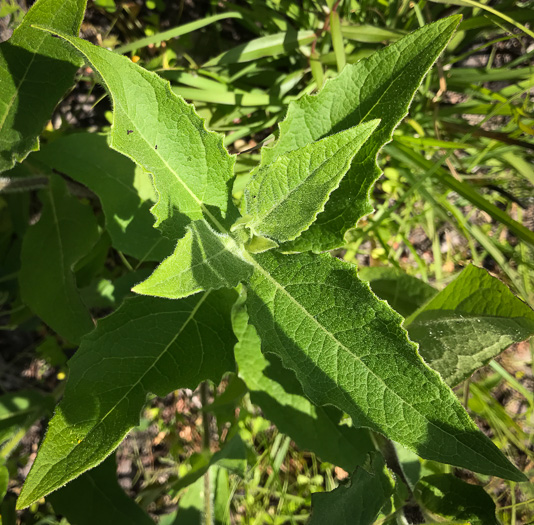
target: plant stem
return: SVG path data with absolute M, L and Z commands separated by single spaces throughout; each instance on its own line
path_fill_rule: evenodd
M 201 402 L 203 409 L 202 423 L 203 425 L 203 450 L 209 454 L 210 449 L 210 426 L 211 418 L 210 413 L 206 410 L 209 400 L 209 385 L 208 381 L 201 382 L 200 389 Z M 210 469 L 208 469 L 204 475 L 204 523 L 207 525 L 212 525 L 213 521 L 211 503 Z
M 383 456 L 387 466 L 405 485 L 411 497 L 405 503 L 404 509 L 405 511 L 409 506 L 411 511 L 417 518 L 417 523 L 424 523 L 423 513 L 420 506 L 416 501 L 411 487 L 405 475 L 401 465 L 393 442 L 380 434 L 371 431 L 371 437 L 377 449 Z

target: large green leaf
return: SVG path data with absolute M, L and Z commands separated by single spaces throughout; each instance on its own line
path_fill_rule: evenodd
M 159 199 L 152 211 L 156 218 L 156 225 L 173 240 L 184 235 L 184 229 L 191 221 L 205 219 L 216 226 L 229 225 L 235 220 L 237 211 L 231 201 L 231 186 L 234 160 L 223 147 L 222 136 L 206 130 L 203 120 L 195 112 L 193 106 L 185 103 L 182 98 L 173 93 L 168 82 L 134 63 L 129 59 L 93 45 L 86 41 L 61 33 L 61 37 L 66 40 L 85 57 L 100 77 L 113 102 L 113 122 L 109 142 L 112 148 L 133 159 L 153 176 L 154 183 Z
M 99 197 L 106 219 L 106 228 L 116 249 L 140 260 L 149 260 L 160 261 L 173 250 L 174 243 L 163 236 L 160 231 L 152 227 L 153 219 L 149 208 L 156 202 L 156 195 L 149 177 L 147 173 L 124 156 L 109 148 L 105 136 L 92 133 L 77 133 L 61 137 L 42 147 L 41 151 L 31 156 L 28 160 L 42 162 L 51 168 L 66 174 L 86 186 Z
M 375 120 L 330 136 L 278 157 L 272 164 L 262 167 L 256 172 L 247 185 L 244 192 L 246 214 L 252 217 L 247 225 L 254 234 L 270 237 L 278 242 L 293 240 L 314 222 L 318 214 L 322 212 L 330 194 L 338 185 L 350 166 L 351 161 L 379 124 L 379 120 Z
M 55 511 L 65 517 L 71 525 L 154 525 L 153 520 L 131 499 L 125 493 L 117 482 L 117 468 L 115 455 L 111 455 L 99 466 L 87 472 L 48 497 L 47 500 L 51 502 Z
M 234 330 L 239 341 L 235 348 L 235 356 L 239 371 L 239 376 L 243 379 L 250 391 L 251 402 L 261 407 L 263 414 L 276 425 L 280 432 L 288 435 L 296 442 L 300 449 L 313 451 L 324 461 L 330 462 L 351 472 L 365 461 L 367 453 L 375 449 L 367 431 L 339 424 L 339 412 L 330 407 L 317 407 L 308 400 L 293 372 L 283 367 L 279 359 L 272 354 L 266 357 L 261 352 L 261 341 L 254 327 L 248 323 L 248 316 L 244 307 L 235 305 L 233 319 Z
M 474 371 L 487 363 L 513 343 L 522 341 L 534 334 L 534 311 L 519 299 L 499 280 L 491 276 L 484 270 L 471 265 L 464 269 L 456 280 L 405 321 L 405 325 L 412 339 L 420 344 L 420 354 L 431 367 L 439 372 L 447 384 L 454 386 L 471 375 Z
M 203 290 L 218 289 L 224 287 L 234 287 L 242 280 L 250 276 L 252 269 L 249 263 L 242 258 L 242 251 L 231 236 L 215 232 L 206 221 L 195 221 L 189 225 L 185 236 L 179 240 L 174 253 L 161 263 L 148 279 L 132 288 L 134 292 L 142 294 L 175 299 L 185 297 Z
M 41 191 L 40 196 L 43 203 L 42 214 L 39 221 L 26 232 L 22 247 L 19 280 L 22 299 L 39 317 L 53 329 L 72 343 L 79 343 L 81 336 L 94 329 L 94 325 L 90 313 L 80 298 L 73 271 L 74 264 L 90 251 L 97 241 L 99 234 L 96 220 L 91 209 L 68 194 L 65 182 L 58 176 L 51 176 L 49 189 Z
M 495 513 L 495 504 L 490 496 L 485 491 L 483 487 L 470 484 L 465 482 L 451 474 L 434 474 L 421 479 L 416 485 L 414 493 L 417 500 L 425 509 L 436 515 L 453 520 L 467 521 L 472 525 L 498 525 Z
M 488 438 L 478 430 L 453 393 L 435 372 L 424 363 L 401 325 L 403 319 L 370 291 L 369 286 L 359 280 L 353 267 L 326 254 L 283 255 L 271 252 L 254 255 L 255 269 L 248 288 L 247 305 L 251 323 L 256 327 L 261 338 L 263 351 L 275 353 L 283 360 L 284 366 L 294 371 L 308 397 L 317 405 L 331 404 L 347 412 L 352 418 L 354 426 L 368 427 L 415 451 L 422 457 L 465 467 L 475 471 L 523 481 L 525 477 L 509 462 Z
M 70 374 L 64 397 L 51 421 L 45 438 L 18 500 L 18 508 L 23 508 L 75 478 L 85 471 L 97 465 L 113 451 L 126 435 L 139 421 L 139 415 L 149 392 L 162 396 L 180 387 L 195 388 L 200 381 L 207 379 L 218 381 L 223 373 L 234 368 L 233 351 L 235 340 L 231 326 L 230 311 L 237 294 L 233 291 L 224 290 L 199 295 L 178 301 L 139 297 L 128 300 L 113 314 L 99 321 L 96 329 L 84 339 L 78 351 L 70 361 Z
M 324 523 L 369 525 L 373 524 L 381 509 L 393 491 L 394 482 L 385 465 L 383 458 L 378 454 L 374 454 L 368 473 L 364 467 L 358 468 L 352 477 L 349 486 L 342 485 L 330 492 L 324 493 L 316 493 L 312 495 L 312 514 L 309 525 L 324 525 Z
M 61 41 L 32 27 L 32 24 L 44 24 L 77 37 L 85 10 L 86 0 L 38 0 L 30 9 L 22 22 L 15 30 L 9 41 L 0 44 L 0 172 L 10 169 L 15 163 L 23 160 L 30 151 L 38 149 L 39 145 L 38 138 L 58 102 L 73 82 L 73 77 L 81 62 L 78 56 Z
M 371 139 L 367 141 L 354 158 L 350 169 L 326 204 L 324 212 L 319 215 L 316 222 L 297 239 L 287 244 L 286 249 L 296 251 L 312 250 L 321 251 L 341 246 L 344 242 L 344 234 L 363 216 L 373 210 L 369 200 L 370 188 L 380 174 L 376 161 L 377 152 L 391 139 L 393 130 L 406 114 L 412 99 L 423 78 L 448 42 L 460 20 L 459 16 L 453 16 L 425 26 L 395 43 L 354 65 L 347 65 L 337 78 L 326 83 L 318 95 L 304 97 L 289 105 L 287 117 L 280 125 L 280 136 L 273 148 L 263 148 L 262 153 L 262 166 L 272 163 L 277 157 L 328 135 L 380 117 L 381 122 Z

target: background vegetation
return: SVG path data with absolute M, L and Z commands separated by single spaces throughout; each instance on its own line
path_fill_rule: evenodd
M 500 277 L 526 304 L 534 305 L 533 255 L 534 203 L 533 135 L 534 42 L 532 2 L 455 2 L 344 0 L 339 2 L 255 0 L 231 2 L 96 1 L 89 4 L 81 35 L 99 45 L 113 48 L 171 81 L 174 90 L 193 103 L 210 128 L 225 134 L 225 143 L 237 156 L 234 196 L 240 198 L 248 170 L 259 162 L 258 146 L 272 140 L 289 101 L 316 90 L 339 71 L 420 26 L 456 12 L 465 16 L 456 35 L 418 92 L 408 115 L 381 157 L 385 173 L 373 190 L 376 212 L 351 232 L 350 243 L 334 254 L 363 268 L 384 267 L 400 269 L 441 289 L 470 261 Z M 312 493 L 333 489 L 348 473 L 297 448 L 290 438 L 276 430 L 253 403 L 242 380 L 231 375 L 220 385 L 204 385 L 195 392 L 181 390 L 148 405 L 140 425 L 123 443 L 116 454 L 120 486 L 161 523 L 171 523 L 178 499 L 190 479 L 205 472 L 212 454 L 228 434 L 239 435 L 244 448 L 237 459 L 209 468 L 217 493 L 213 512 L 217 520 L 235 523 L 299 523 L 308 520 Z M 0 457 L 5 466 L 0 472 L 1 523 L 68 523 L 64 500 L 50 498 L 16 516 L 13 505 L 56 400 L 61 396 L 68 358 L 75 350 L 45 327 L 21 301 L 17 281 L 21 239 L 26 223 L 37 218 L 41 207 L 33 190 L 44 183 L 35 175 L 33 188 L 5 187 L 0 196 L 0 290 L 1 316 L 0 394 L 12 396 L 0 406 Z M 478 424 L 528 476 L 533 470 L 533 344 L 517 344 L 461 385 L 457 392 Z M 79 262 L 75 278 L 96 318 L 116 309 L 129 290 L 132 270 L 146 276 L 153 267 L 121 253 L 103 236 L 90 256 Z M 50 142 L 77 129 L 106 132 L 110 123 L 110 104 L 86 67 L 78 72 L 82 81 L 61 102 L 47 127 L 43 140 Z M 503 523 L 530 523 L 534 518 L 534 491 L 529 484 L 518 484 L 454 469 L 456 476 L 486 488 L 497 505 L 497 515 Z M 20 21 L 27 6 L 7 0 L 0 7 L 3 40 Z M 198 522 L 202 476 L 179 500 L 181 509 Z M 72 189 L 89 202 L 103 223 L 101 204 L 88 189 L 72 181 Z M 446 466 L 423 461 L 424 473 L 443 472 Z M 114 456 L 104 464 L 113 471 Z

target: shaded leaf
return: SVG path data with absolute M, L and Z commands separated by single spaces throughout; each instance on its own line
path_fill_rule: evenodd
M 78 36 L 86 5 L 86 0 L 38 0 L 30 9 L 9 40 L 0 44 L 0 172 L 10 169 L 15 163 L 23 160 L 29 152 L 38 149 L 39 145 L 38 137 L 49 120 L 56 105 L 67 90 L 73 83 L 73 77 L 81 62 L 78 56 L 62 42 L 30 26 L 34 24 L 42 24 L 49 25 L 59 31 Z
M 141 294 L 176 299 L 188 296 L 203 290 L 219 289 L 225 287 L 230 288 L 235 286 L 252 274 L 252 266 L 242 258 L 241 250 L 231 236 L 215 232 L 205 221 L 195 221 L 188 226 L 186 235 L 178 241 L 174 253 L 162 262 L 148 279 L 136 285 L 132 291 Z
M 363 267 L 358 270 L 359 277 L 364 281 L 368 281 L 373 292 L 382 299 L 387 301 L 392 308 L 403 316 L 407 316 L 411 314 L 424 304 L 432 297 L 438 293 L 436 289 L 421 280 L 407 274 L 393 267 L 375 267 Z
M 49 167 L 66 174 L 86 186 L 99 197 L 106 219 L 106 228 L 116 249 L 140 260 L 160 261 L 171 252 L 174 244 L 153 227 L 153 217 L 150 213 L 150 207 L 156 202 L 156 195 L 148 174 L 128 159 L 109 148 L 105 136 L 92 133 L 79 133 L 62 137 L 44 146 L 40 152 L 34 155 L 29 159 L 44 163 Z
M 223 373 L 234 368 L 233 353 L 235 338 L 231 329 L 230 310 L 236 296 L 234 291 L 225 290 L 199 295 L 179 301 L 139 297 L 128 300 L 113 314 L 99 321 L 96 329 L 84 339 L 79 349 L 69 362 L 70 374 L 63 399 L 50 423 L 47 433 L 18 500 L 19 507 L 23 508 L 67 483 L 106 458 L 139 421 L 139 415 L 149 392 L 162 396 L 179 388 L 194 388 L 204 379 L 218 381 Z
M 472 485 L 461 480 L 450 474 L 434 474 L 421 479 L 416 485 L 414 493 L 417 500 L 427 510 L 442 517 L 454 520 L 464 520 L 474 525 L 498 525 L 495 514 L 496 508 L 492 499 L 481 486 Z
M 359 280 L 353 267 L 326 254 L 279 255 L 270 251 L 254 256 L 256 267 L 248 288 L 247 305 L 251 323 L 256 327 L 261 338 L 263 352 L 273 352 L 281 358 L 285 367 L 294 371 L 308 397 L 317 405 L 332 404 L 352 416 L 354 426 L 368 427 L 415 451 L 422 457 L 460 466 L 476 471 L 515 480 L 524 480 L 523 475 L 510 463 L 487 437 L 479 431 L 453 393 L 442 381 L 438 374 L 426 366 L 401 326 L 403 318 L 372 294 L 367 284 Z
M 322 459 L 351 472 L 359 465 L 363 464 L 369 451 L 375 449 L 367 431 L 339 424 L 340 414 L 331 407 L 318 407 L 312 404 L 304 394 L 301 386 L 292 371 L 284 368 L 278 358 L 272 354 L 265 356 L 261 353 L 261 342 L 254 327 L 248 323 L 248 316 L 244 307 L 235 307 L 233 317 L 234 330 L 239 341 L 235 348 L 235 355 L 240 377 L 244 380 L 250 391 L 251 401 L 261 407 L 265 417 L 274 423 L 281 432 L 291 437 L 297 444 L 300 449 L 313 451 Z
M 31 309 L 37 315 L 55 331 L 73 343 L 79 343 L 81 336 L 92 330 L 94 326 L 90 313 L 82 301 L 77 288 L 73 270 L 74 265 L 91 250 L 98 240 L 99 234 L 96 220 L 91 209 L 68 194 L 65 183 L 58 175 L 50 178 L 49 188 L 40 192 L 40 198 L 43 203 L 42 214 L 39 221 L 26 232 L 22 247 L 19 280 L 22 299 Z
M 369 471 L 362 467 L 358 468 L 351 478 L 349 486 L 342 485 L 330 492 L 324 493 L 316 493 L 312 495 L 312 514 L 309 525 L 324 525 L 325 523 L 371 525 L 375 520 L 384 504 L 392 493 L 394 485 L 393 479 L 385 466 L 383 458 L 378 454 L 374 454 Z
M 97 278 L 91 282 L 89 286 L 81 290 L 82 297 L 85 303 L 94 308 L 109 308 L 116 309 L 123 301 L 128 296 L 132 296 L 131 289 L 138 282 L 148 277 L 153 269 L 147 267 L 131 272 L 126 273 L 113 280 L 102 278 Z
M 534 311 L 514 295 L 502 282 L 488 274 L 485 270 L 472 266 L 467 266 L 456 279 L 419 310 L 406 320 L 405 324 L 412 339 L 420 344 L 420 354 L 431 367 L 439 372 L 447 384 L 453 387 L 515 342 L 523 341 L 534 334 Z
M 97 523 L 101 525 L 149 525 L 155 522 L 131 499 L 124 492 L 117 482 L 117 471 L 115 455 L 111 455 L 100 465 L 84 474 L 58 491 L 50 495 L 47 499 L 53 506 L 55 511 L 67 518 L 70 525 L 93 525 Z
M 273 238 L 280 243 L 294 239 L 311 225 L 322 211 L 332 191 L 336 188 L 347 171 L 353 158 L 380 122 L 375 120 L 330 136 L 278 157 L 272 164 L 262 167 L 256 172 L 247 185 L 244 192 L 246 214 L 252 218 L 247 225 L 253 233 Z
M 17 430 L 24 427 L 28 428 L 40 417 L 47 413 L 51 414 L 54 406 L 54 398 L 50 395 L 45 395 L 33 390 L 22 390 L 17 392 L 11 392 L 0 396 L 0 446 Z
M 262 149 L 262 166 L 272 163 L 277 157 L 326 136 L 377 118 L 381 119 L 380 125 L 354 158 L 350 170 L 330 197 L 323 212 L 318 217 L 316 222 L 297 239 L 288 243 L 285 247 L 288 251 L 302 251 L 307 250 L 322 251 L 342 246 L 347 229 L 354 227 L 357 221 L 373 209 L 369 200 L 370 188 L 381 173 L 375 161 L 378 151 L 391 139 L 393 130 L 406 114 L 415 92 L 431 66 L 447 44 L 460 20 L 457 15 L 427 25 L 354 65 L 347 65 L 336 79 L 327 82 L 318 95 L 305 96 L 289 105 L 287 117 L 280 125 L 280 136 L 274 147 Z

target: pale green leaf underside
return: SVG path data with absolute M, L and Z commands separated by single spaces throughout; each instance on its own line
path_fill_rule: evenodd
M 260 168 L 249 182 L 245 190 L 245 204 L 246 214 L 252 216 L 248 226 L 254 233 L 272 238 L 278 242 L 285 242 L 296 238 L 301 232 L 309 227 L 323 209 L 331 193 L 338 185 L 349 168 L 352 159 L 379 124 L 379 120 L 375 120 L 330 136 L 278 157 L 272 164 Z
M 50 35 L 31 27 L 32 24 L 44 24 L 77 37 L 85 10 L 86 0 L 38 0 L 28 12 L 9 40 L 0 44 L 0 172 L 10 169 L 15 163 L 23 160 L 29 152 L 38 149 L 38 138 L 60 99 L 72 84 L 74 75 L 82 61 L 61 42 Z
M 377 118 L 381 119 L 381 123 L 371 137 L 358 152 L 352 162 L 351 168 L 327 202 L 324 211 L 311 226 L 296 239 L 287 243 L 284 247 L 287 251 L 322 251 L 342 246 L 345 232 L 354 226 L 360 218 L 372 211 L 369 195 L 370 189 L 380 174 L 376 161 L 377 152 L 391 139 L 394 129 L 406 114 L 413 97 L 422 80 L 449 40 L 460 20 L 457 15 L 427 25 L 354 65 L 347 65 L 337 78 L 327 82 L 318 95 L 305 96 L 289 105 L 287 117 L 280 125 L 280 136 L 273 148 L 263 148 L 261 166 L 269 165 L 278 157 L 326 136 Z
M 90 314 L 83 302 L 78 291 L 73 270 L 73 265 L 89 252 L 98 240 L 99 235 L 97 223 L 90 207 L 82 204 L 75 198 L 68 194 L 65 183 L 59 176 L 51 175 L 49 188 L 39 193 L 44 206 L 40 219 L 35 225 L 30 227 L 24 237 L 21 254 L 21 266 L 19 274 L 20 291 L 23 301 L 46 323 L 55 331 L 73 343 L 78 343 L 81 337 L 93 329 L 94 325 Z
M 43 146 L 40 152 L 33 154 L 28 160 L 42 162 L 85 185 L 99 197 L 106 219 L 106 228 L 116 249 L 140 260 L 160 261 L 172 251 L 174 243 L 162 235 L 160 231 L 152 227 L 153 219 L 149 209 L 156 202 L 156 195 L 149 175 L 140 167 L 124 156 L 109 148 L 105 136 L 93 133 L 78 133 L 61 137 Z
M 24 508 L 98 464 L 112 452 L 125 436 L 139 421 L 139 415 L 149 393 L 163 396 L 179 388 L 195 388 L 200 381 L 207 379 L 218 381 L 223 373 L 234 368 L 233 349 L 236 340 L 231 329 L 230 311 L 237 294 L 233 291 L 223 290 L 199 295 L 179 301 L 140 297 L 128 300 L 113 314 L 99 321 L 97 328 L 84 339 L 79 349 L 69 363 L 70 375 L 63 400 L 58 406 L 17 503 L 18 508 Z
M 460 466 L 476 471 L 515 480 L 524 480 L 523 475 L 515 469 L 489 439 L 478 430 L 453 393 L 443 382 L 438 374 L 425 365 L 401 326 L 402 318 L 374 296 L 367 285 L 358 280 L 354 268 L 326 254 L 279 255 L 271 251 L 254 256 L 255 270 L 248 286 L 247 306 L 251 321 L 261 337 L 263 351 L 275 353 L 283 360 L 284 366 L 294 371 L 308 397 L 317 405 L 331 404 L 349 413 L 355 426 L 365 426 L 381 433 L 418 453 L 422 457 Z
M 194 108 L 172 92 L 167 81 L 135 64 L 129 59 L 80 39 L 57 33 L 83 54 L 100 77 L 113 102 L 113 122 L 110 138 L 111 147 L 132 159 L 152 175 L 159 199 L 152 211 L 156 218 L 156 225 L 169 237 L 175 239 L 181 237 L 187 224 L 195 220 L 207 219 L 215 225 L 222 223 L 229 225 L 236 217 L 227 218 L 229 213 L 237 213 L 231 201 L 231 184 L 234 160 L 224 148 L 221 135 L 206 130 L 203 120 L 195 112 Z
M 240 376 L 250 391 L 251 401 L 260 407 L 265 417 L 275 424 L 279 431 L 291 437 L 302 450 L 310 450 L 317 454 L 320 458 L 351 472 L 366 460 L 366 454 L 374 449 L 368 431 L 338 424 L 340 413 L 332 407 L 319 407 L 310 402 L 303 392 L 301 386 L 293 372 L 283 367 L 279 359 L 272 354 L 264 356 L 261 351 L 261 341 L 254 327 L 248 323 L 248 316 L 244 307 L 235 307 L 233 318 L 234 330 L 239 341 L 235 348 L 235 356 Z
M 358 468 L 352 477 L 349 486 L 341 486 L 330 492 L 312 494 L 312 514 L 309 525 L 323 525 L 327 523 L 344 524 L 372 525 L 392 492 L 394 487 L 394 481 L 388 471 L 380 454 L 374 454 L 369 472 L 363 468 Z
M 523 341 L 534 334 L 534 311 L 519 299 L 499 280 L 490 276 L 485 270 L 472 266 L 463 270 L 459 277 L 408 319 L 405 324 L 412 339 L 420 344 L 420 353 L 427 363 L 441 374 L 447 384 L 453 387 L 515 342 Z
M 133 291 L 140 294 L 176 299 L 188 296 L 203 290 L 219 289 L 224 287 L 229 288 L 236 286 L 251 275 L 252 269 L 250 263 L 244 260 L 241 255 L 242 251 L 229 235 L 216 233 L 205 221 L 195 221 L 188 226 L 186 235 L 178 241 L 175 251 L 159 265 L 149 278 L 134 287 Z

